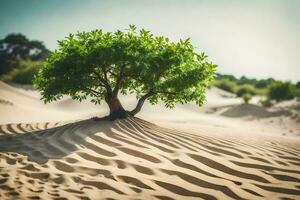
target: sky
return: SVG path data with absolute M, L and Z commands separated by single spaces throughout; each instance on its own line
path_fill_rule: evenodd
M 174 0 L 87 0 L 0 0 L 0 38 L 4 38 L 8 33 L 23 33 L 30 39 L 41 40 L 49 49 L 54 50 L 57 46 L 57 40 L 62 39 L 70 33 L 75 33 L 79 31 L 89 31 L 97 28 L 106 31 L 125 30 L 129 24 L 133 24 L 140 28 L 148 29 L 156 35 L 164 35 L 175 41 L 189 37 L 197 52 L 204 52 L 209 56 L 209 60 L 218 65 L 218 73 L 232 74 L 238 77 L 245 75 L 251 78 L 267 78 L 271 77 L 282 80 L 300 81 L 300 0 Z

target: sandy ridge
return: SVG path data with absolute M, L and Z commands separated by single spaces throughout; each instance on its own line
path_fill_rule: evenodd
M 263 145 L 244 141 L 234 138 L 212 136 L 207 133 L 196 134 L 161 127 L 137 118 L 130 118 L 125 120 L 119 120 L 114 122 L 87 120 L 72 123 L 48 129 L 49 127 L 59 125 L 46 123 L 26 125 L 19 124 L 1 125 L 0 148 L 1 165 L 0 176 L 0 191 L 1 199 L 27 198 L 36 199 L 64 199 L 104 199 L 108 198 L 121 199 L 132 199 L 136 198 L 149 199 L 269 199 L 282 199 L 286 197 L 296 200 L 300 194 L 300 169 L 299 148 L 275 141 L 266 141 Z

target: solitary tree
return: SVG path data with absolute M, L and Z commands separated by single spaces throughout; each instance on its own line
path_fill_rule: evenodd
M 96 30 L 89 32 L 79 32 L 75 35 L 71 34 L 65 39 L 58 42 L 59 47 L 51 55 L 37 74 L 34 82 L 37 88 L 41 91 L 42 99 L 46 102 L 60 99 L 64 95 L 70 95 L 72 98 L 80 101 L 85 99 L 89 96 L 93 103 L 98 104 L 103 100 L 108 104 L 110 111 L 109 118 L 112 120 L 137 114 L 141 109 L 147 99 L 151 104 L 155 104 L 160 100 L 165 103 L 165 107 L 174 107 L 175 103 L 184 103 L 195 101 L 200 107 L 205 99 L 205 89 L 213 78 L 216 65 L 204 60 L 208 57 L 203 53 L 197 54 L 188 39 L 177 42 L 170 42 L 168 38 L 160 36 L 156 37 L 148 31 L 144 30 L 137 31 L 135 26 L 130 25 L 128 30 L 124 32 L 118 30 L 113 33 L 109 32 L 105 33 L 101 30 Z M 119 93 L 126 94 L 131 93 L 135 93 L 138 99 L 136 107 L 131 111 L 126 111 L 123 107 L 118 98 Z
M 243 99 L 245 104 L 248 104 L 251 99 L 252 99 L 252 94 L 248 93 L 244 93 L 242 96 Z

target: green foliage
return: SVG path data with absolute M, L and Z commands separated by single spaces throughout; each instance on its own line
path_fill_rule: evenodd
M 248 84 L 254 85 L 258 82 L 257 81 L 256 79 L 250 79 L 244 76 L 241 77 L 241 78 L 237 80 L 237 82 L 239 85 Z
M 298 97 L 299 99 L 300 95 L 300 88 L 296 88 L 295 87 L 294 92 L 295 97 Z
M 216 78 L 214 79 L 218 80 L 227 79 L 231 81 L 235 81 L 236 82 L 238 80 L 235 76 L 226 74 L 222 74 L 216 73 Z
M 262 90 L 258 90 L 260 94 L 260 92 L 261 92 L 269 86 L 274 80 L 273 78 L 263 79 L 258 80 L 254 78 L 248 78 L 244 76 L 243 76 L 239 78 L 234 77 L 236 76 L 231 75 L 217 74 L 216 79 L 219 80 L 227 79 L 236 83 L 236 85 L 242 85 L 247 84 L 252 85 L 256 88 L 259 89 L 263 89 Z
M 253 78 L 251 79 L 244 76 L 240 77 L 242 78 L 237 78 L 232 75 L 227 75 L 217 74 L 216 80 L 214 83 L 215 86 L 227 91 L 237 94 L 237 96 L 242 96 L 243 93 L 247 92 L 253 95 L 257 95 L 266 96 L 268 92 L 268 86 L 275 80 L 271 78 L 258 80 Z M 246 89 L 245 87 L 246 84 Z
M 36 61 L 24 60 L 20 62 L 18 68 L 14 68 L 11 72 L 6 75 L 3 76 L 2 80 L 6 81 L 11 82 L 22 84 L 32 84 L 33 82 L 34 76 L 38 69 L 41 68 L 42 64 L 40 61 Z
M 235 82 L 228 79 L 219 79 L 221 80 L 216 80 L 214 81 L 214 85 L 219 88 L 232 93 L 235 93 L 237 86 L 237 84 Z
M 275 80 L 271 78 L 268 79 L 262 79 L 255 82 L 257 83 L 254 83 L 255 87 L 258 88 L 266 88 Z
M 244 85 L 239 86 L 236 92 L 236 95 L 239 97 L 241 97 L 245 94 L 254 95 L 255 93 L 255 89 L 252 85 L 248 84 L 244 84 Z
M 279 101 L 293 99 L 295 96 L 295 86 L 289 82 L 275 81 L 270 85 L 268 93 L 268 97 L 270 100 L 274 100 Z
M 50 52 L 43 44 L 42 42 L 34 40 L 30 40 L 23 35 L 21 34 L 10 34 L 5 37 L 5 38 L 0 40 L 0 76 L 7 74 L 13 70 L 14 68 L 18 68 L 19 66 L 19 62 L 23 60 L 29 60 L 36 61 L 43 60 L 47 57 L 49 56 Z
M 246 104 L 248 104 L 248 103 L 252 98 L 252 94 L 248 93 L 244 93 L 242 96 L 243 99 Z
M 172 107 L 177 103 L 186 103 L 194 100 L 198 105 L 202 104 L 205 98 L 205 90 L 212 80 L 215 71 L 216 65 L 206 61 L 207 56 L 203 53 L 199 54 L 195 52 L 193 47 L 188 39 L 177 42 L 171 42 L 168 38 L 161 36 L 156 37 L 148 31 L 143 29 L 139 31 L 132 24 L 127 32 L 118 31 L 105 33 L 101 30 L 96 30 L 88 32 L 79 32 L 76 34 L 71 34 L 63 40 L 58 42 L 59 47 L 45 63 L 42 69 L 38 73 L 34 82 L 36 86 L 41 92 L 44 101 L 48 102 L 56 100 L 60 98 L 64 95 L 69 95 L 74 99 L 82 100 L 90 96 L 95 104 L 99 103 L 104 99 L 119 92 L 123 94 L 136 93 L 138 99 L 148 93 L 150 103 L 155 104 L 160 100 L 164 102 L 166 107 Z
M 267 108 L 272 106 L 273 105 L 270 99 L 266 99 L 264 100 L 260 100 L 259 102 L 262 106 Z
M 238 79 L 231 75 L 225 75 L 217 74 L 216 80 L 214 82 L 214 86 L 215 86 L 226 91 L 237 94 L 237 96 L 241 97 L 243 93 L 247 92 L 253 95 L 265 95 L 266 93 L 267 88 L 261 87 L 259 88 L 255 87 L 254 82 L 260 82 L 255 79 L 249 79 L 245 77 L 241 77 L 241 79 Z

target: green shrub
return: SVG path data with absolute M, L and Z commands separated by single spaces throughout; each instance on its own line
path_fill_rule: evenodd
M 259 89 L 266 88 L 275 80 L 273 78 L 269 78 L 267 79 L 262 79 L 257 81 L 254 85 L 256 88 L 261 88 Z
M 264 107 L 268 108 L 272 106 L 273 105 L 271 101 L 272 100 L 266 99 L 264 100 L 260 100 L 259 103 Z
M 19 62 L 23 60 L 42 61 L 46 59 L 50 54 L 50 52 L 41 41 L 33 40 L 28 39 L 25 35 L 18 33 L 10 33 L 12 34 L 8 34 L 5 38 L 0 38 L 0 75 L 1 77 L 8 74 L 12 72 L 13 69 L 18 68 L 20 63 Z
M 15 83 L 24 84 L 32 84 L 32 82 L 34 78 L 34 76 L 38 69 L 42 66 L 41 62 L 37 61 L 34 61 L 25 60 L 21 61 L 19 66 L 18 67 L 13 69 L 10 73 L 4 76 L 3 76 L 2 80 Z
M 300 89 L 300 82 L 299 80 L 296 84 L 296 88 L 299 89 Z
M 219 79 L 221 80 L 216 80 L 214 83 L 215 86 L 226 91 L 233 93 L 235 93 L 236 89 L 237 86 L 235 82 L 227 79 Z
M 243 99 L 246 104 L 248 104 L 248 102 L 252 99 L 252 95 L 249 93 L 244 93 L 242 96 Z
M 252 85 L 248 84 L 246 84 L 239 86 L 239 87 L 236 92 L 236 94 L 238 97 L 242 97 L 244 94 L 248 94 L 252 95 L 256 94 L 255 89 Z
M 299 99 L 300 95 L 300 88 L 296 88 L 294 92 L 295 97 L 298 97 Z
M 256 88 L 266 88 L 268 85 L 267 81 L 263 79 L 264 80 L 259 80 L 255 85 Z
M 295 97 L 295 93 L 296 89 L 295 90 L 295 85 L 294 85 L 289 82 L 275 81 L 270 85 L 269 90 L 267 96 L 268 94 L 268 99 L 273 100 L 279 101 L 292 99 Z

